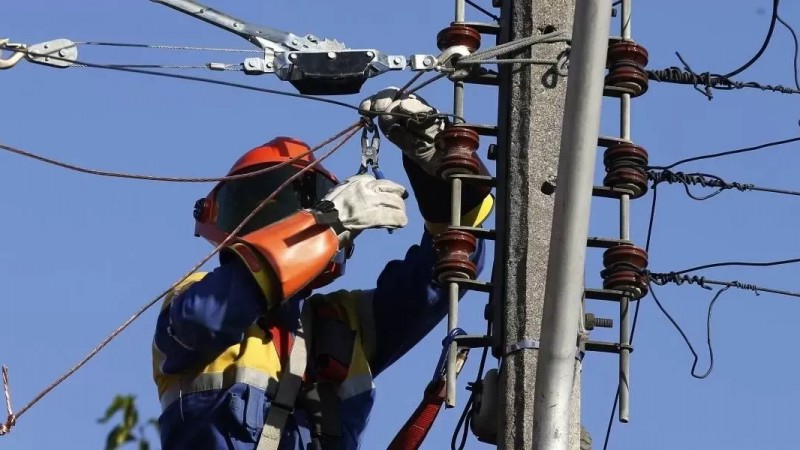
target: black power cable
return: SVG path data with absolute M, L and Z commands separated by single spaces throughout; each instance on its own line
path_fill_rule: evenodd
M 795 86 L 800 91 L 800 77 L 798 74 L 798 61 L 800 54 L 800 44 L 798 41 L 798 37 L 793 27 L 784 20 L 779 16 L 777 16 L 777 20 L 791 33 L 793 40 L 794 47 L 793 70 Z
M 648 166 L 647 169 L 662 170 L 668 170 L 680 165 L 696 161 L 721 157 L 750 152 L 786 144 L 800 141 L 800 136 L 792 138 L 786 139 L 734 150 L 704 155 L 683 159 L 666 166 Z
M 711 333 L 711 322 L 714 305 L 721 295 L 724 292 L 730 288 L 730 286 L 726 286 L 718 290 L 709 304 L 707 312 L 706 325 L 706 338 L 709 357 L 709 362 L 708 369 L 702 374 L 697 374 L 696 369 L 699 359 L 698 354 L 684 331 L 667 311 L 656 296 L 651 283 L 650 286 L 650 293 L 659 309 L 679 333 L 688 347 L 694 358 L 690 373 L 692 377 L 699 379 L 704 379 L 708 377 L 713 370 L 714 364 L 714 356 Z
M 751 59 L 739 68 L 722 76 L 725 78 L 730 78 L 741 73 L 752 65 L 762 56 L 766 49 L 768 47 L 772 37 L 778 17 L 778 9 L 780 0 L 773 0 L 773 7 L 770 22 L 767 34 L 763 42 L 761 47 Z

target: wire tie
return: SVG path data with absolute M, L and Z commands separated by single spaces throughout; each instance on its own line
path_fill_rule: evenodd
M 540 349 L 540 341 L 533 339 L 524 339 L 518 342 L 506 346 L 504 356 L 508 356 L 514 353 L 525 350 L 536 350 Z M 576 352 L 575 357 L 577 361 L 582 361 L 584 352 L 579 349 Z

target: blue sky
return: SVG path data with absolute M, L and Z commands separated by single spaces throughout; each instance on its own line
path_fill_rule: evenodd
M 157 183 L 101 178 L 68 172 L 13 155 L 3 155 L 0 167 L 5 209 L 0 230 L 7 238 L 0 254 L 2 312 L 0 316 L 0 363 L 10 366 L 13 401 L 18 408 L 80 358 L 116 326 L 208 252 L 208 244 L 193 236 L 192 205 L 211 185 Z M 196 83 L 89 69 L 60 70 L 24 63 L 0 74 L 3 91 L 0 142 L 90 167 L 168 175 L 221 176 L 240 154 L 276 135 L 293 135 L 315 145 L 355 120 L 355 113 L 335 106 Z M 610 449 L 733 448 L 794 448 L 795 406 L 800 399 L 794 374 L 797 365 L 789 350 L 800 305 L 790 298 L 730 290 L 719 300 L 714 317 L 715 370 L 705 382 L 688 376 L 692 358 L 677 333 L 648 299 L 644 300 L 632 359 L 630 424 L 615 424 Z M 761 193 L 726 192 L 703 203 L 688 199 L 679 186 L 661 186 L 650 267 L 661 272 L 724 260 L 773 260 L 797 257 L 795 198 Z M 649 150 L 652 165 L 798 135 L 800 114 L 796 96 L 748 91 L 718 92 L 711 103 L 689 87 L 653 83 L 650 92 L 633 102 L 633 139 Z M 15 450 L 36 450 L 56 445 L 86 449 L 102 446 L 107 428 L 94 423 L 115 393 L 135 393 L 144 416 L 157 415 L 158 404 L 150 373 L 150 343 L 155 310 L 142 317 L 91 362 L 22 417 L 14 432 L 0 439 L 0 445 Z M 0 18 L 1 36 L 31 44 L 64 36 L 76 41 L 108 41 L 251 48 L 248 42 L 145 0 L 60 2 L 31 0 L 7 3 Z M 649 49 L 651 69 L 679 64 L 673 52 L 681 51 L 696 71 L 728 72 L 748 60 L 758 48 L 767 27 L 771 2 L 679 1 L 664 3 L 636 2 L 632 35 Z M 351 47 L 370 47 L 393 53 L 436 53 L 435 34 L 453 19 L 451 2 L 406 2 L 404 9 L 366 1 L 297 3 L 252 0 L 212 4 L 252 22 L 344 41 Z M 416 405 L 440 351 L 445 324 L 378 380 L 379 398 L 362 448 L 384 448 Z M 798 187 L 793 167 L 800 163 L 796 144 L 757 153 L 695 163 L 682 169 L 710 172 L 726 179 L 790 189 Z M 371 287 L 384 262 L 399 256 L 418 239 L 423 225 L 413 201 L 409 200 L 410 226 L 390 236 L 383 232 L 363 233 L 346 276 L 332 287 Z M 590 354 L 584 364 L 583 421 L 600 449 L 616 384 L 617 359 L 612 355 Z M 240 54 L 197 54 L 166 51 L 81 47 L 81 60 L 109 63 L 240 63 Z M 686 286 L 658 288 L 659 296 L 701 351 L 701 370 L 708 357 L 702 352 L 708 291 Z M 792 42 L 787 31 L 778 25 L 770 49 L 740 79 L 792 85 Z M 716 269 L 705 274 L 716 279 L 745 281 L 783 289 L 795 289 L 795 267 Z M 494 88 L 469 86 L 466 98 L 466 117 L 477 123 L 494 123 Z M 591 235 L 612 237 L 617 231 L 617 207 L 611 200 L 593 202 Z M 424 448 L 446 448 L 461 409 L 443 411 Z M 462 302 L 462 327 L 480 333 L 485 294 L 469 294 Z M 355 172 L 360 154 L 355 140 L 326 164 L 342 178 Z M 362 95 L 341 98 L 352 103 L 386 86 L 405 84 L 410 72 L 387 74 L 367 82 Z M 384 140 L 382 167 L 387 176 L 407 185 L 397 149 Z M 650 196 L 633 203 L 632 238 L 643 246 Z M 270 76 L 248 77 L 238 73 L 199 74 L 290 91 L 292 87 Z M 451 85 L 441 81 L 423 90 L 425 97 L 445 111 L 451 107 Z M 617 133 L 617 101 L 604 102 L 602 134 Z M 601 253 L 589 249 L 586 283 L 597 287 Z M 589 311 L 616 318 L 616 305 L 591 302 Z M 798 22 L 800 7 L 787 1 L 780 12 L 788 22 Z M 473 379 L 478 358 L 474 355 L 459 384 Z M 614 341 L 617 330 L 599 330 L 591 338 Z M 489 448 L 472 440 L 467 448 Z M 484 20 L 473 9 L 470 18 Z M 460 406 L 468 392 L 460 390 Z

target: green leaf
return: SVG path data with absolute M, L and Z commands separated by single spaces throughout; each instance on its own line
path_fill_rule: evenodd
M 105 423 L 119 411 L 124 409 L 132 402 L 132 397 L 128 396 L 116 395 L 110 406 L 106 410 L 105 415 L 97 421 L 102 424 Z
M 120 425 L 115 426 L 108 435 L 105 450 L 116 450 L 124 444 L 131 441 L 135 440 L 129 430 Z
M 129 400 L 131 400 L 125 406 L 125 408 L 123 420 L 123 424 L 129 429 L 134 429 L 138 421 L 138 411 L 136 408 L 135 401 L 132 395 Z

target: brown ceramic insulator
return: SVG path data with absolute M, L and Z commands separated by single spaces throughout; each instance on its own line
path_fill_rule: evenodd
M 648 91 L 648 76 L 645 70 L 649 57 L 649 55 L 646 49 L 633 41 L 611 41 L 608 51 L 607 58 L 607 67 L 609 72 L 605 79 L 606 85 L 622 88 L 630 91 L 632 97 L 637 97 Z
M 648 154 L 645 149 L 635 144 L 624 142 L 620 142 L 609 147 L 604 153 L 604 164 L 606 168 L 607 174 L 604 180 L 604 185 L 608 187 L 624 189 L 632 192 L 631 198 L 639 198 L 648 192 L 648 181 L 645 169 L 648 164 Z
M 470 53 L 474 52 L 480 48 L 481 42 L 481 34 L 473 27 L 463 24 L 454 23 L 450 26 L 440 31 L 437 36 L 437 45 L 439 50 L 443 51 L 450 47 L 459 46 L 465 46 L 469 49 Z
M 631 298 L 635 299 L 639 299 L 645 296 L 648 292 L 647 278 L 642 274 L 630 269 L 620 268 L 615 269 L 607 269 L 601 272 L 603 279 L 603 285 L 604 289 L 615 290 L 626 292 L 630 294 Z
M 437 175 L 445 179 L 451 175 L 456 174 L 478 174 L 480 171 L 480 163 L 475 154 L 480 144 L 479 134 L 475 131 L 469 128 L 461 126 L 450 126 L 438 134 L 436 140 L 435 144 L 437 148 L 446 152 L 446 154 L 440 161 L 437 170 Z
M 618 244 L 606 250 L 603 255 L 603 265 L 607 270 L 616 266 L 623 265 L 634 268 L 640 271 L 644 271 L 648 265 L 648 253 L 643 249 L 630 244 Z
M 619 166 L 623 165 L 631 167 L 641 167 L 643 168 L 649 164 L 648 152 L 642 147 L 632 143 L 620 142 L 612 145 L 605 150 L 604 155 L 604 165 L 608 171 Z
M 605 176 L 603 182 L 604 186 L 627 190 L 631 192 L 630 199 L 637 199 L 645 195 L 648 190 L 648 177 L 643 169 L 627 167 L 621 167 L 612 170 Z
M 646 67 L 649 61 L 649 53 L 644 47 L 631 40 L 610 40 L 607 55 L 607 64 L 609 68 L 618 62 L 625 61 L 632 62 L 643 68 Z
M 477 276 L 477 268 L 475 263 L 470 260 L 470 256 L 476 251 L 477 245 L 477 240 L 475 236 L 467 232 L 454 230 L 450 230 L 436 235 L 433 240 L 433 245 L 438 255 L 438 259 L 434 267 L 434 276 L 438 281 L 442 283 L 449 278 L 456 278 L 475 279 Z
M 609 72 L 605 79 L 605 85 L 616 87 L 627 90 L 632 98 L 639 97 L 648 91 L 648 78 L 644 70 L 632 66 L 624 65 L 615 65 Z

